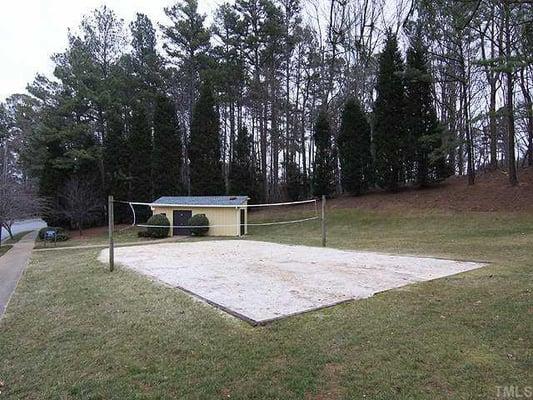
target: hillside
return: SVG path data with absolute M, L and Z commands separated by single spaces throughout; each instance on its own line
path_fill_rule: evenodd
M 397 208 L 408 209 L 433 209 L 463 211 L 533 211 L 533 168 L 519 170 L 519 186 L 515 187 L 509 186 L 506 173 L 502 170 L 481 173 L 477 176 L 475 185 L 468 187 L 466 176 L 454 176 L 437 186 L 420 190 L 413 189 L 405 190 L 395 193 L 376 192 L 357 197 L 351 197 L 347 196 L 331 200 L 329 206 L 335 208 L 393 209 Z

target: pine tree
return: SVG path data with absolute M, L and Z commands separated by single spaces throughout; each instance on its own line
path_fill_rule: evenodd
M 118 110 L 112 110 L 105 116 L 108 122 L 107 129 L 107 134 L 104 140 L 103 155 L 104 169 L 106 173 L 106 193 L 111 194 L 117 198 L 126 198 L 128 194 L 127 186 L 128 166 L 128 150 L 126 147 L 126 141 L 124 131 L 124 122 Z
M 170 21 L 170 25 L 166 26 L 161 26 L 163 35 L 168 39 L 163 46 L 169 57 L 175 58 L 180 66 L 179 73 L 182 77 L 180 84 L 180 91 L 183 91 L 183 101 L 186 108 L 187 116 L 192 120 L 194 100 L 196 97 L 202 71 L 206 69 L 209 61 L 210 37 L 210 30 L 205 26 L 205 16 L 198 12 L 198 0 L 185 0 L 178 1 L 173 5 L 164 9 L 166 15 Z
M 329 195 L 333 192 L 334 186 L 334 169 L 331 142 L 331 133 L 329 120 L 326 111 L 322 110 L 319 113 L 314 129 L 315 154 L 313 176 L 313 195 Z
M 195 195 L 220 195 L 224 193 L 224 181 L 222 173 L 221 153 L 220 149 L 219 116 L 215 106 L 215 102 L 210 83 L 204 83 L 201 88 L 200 92 L 200 96 L 194 108 L 190 131 L 190 140 L 189 149 L 191 193 Z
M 137 13 L 135 20 L 130 23 L 131 38 L 131 44 L 132 50 L 130 55 L 134 69 L 142 83 L 148 87 L 162 84 L 160 74 L 163 62 L 156 49 L 157 45 L 156 32 L 150 19 L 144 14 Z
M 293 160 L 289 160 L 283 165 L 286 173 L 285 189 L 288 199 L 292 201 L 303 200 L 306 196 L 306 187 L 304 177 L 302 172 L 298 163 Z
M 173 103 L 165 95 L 160 95 L 156 100 L 156 104 L 153 123 L 154 127 L 152 158 L 152 170 L 154 198 L 166 195 L 177 195 L 182 192 L 182 188 L 180 184 L 182 155 L 181 132 Z
M 411 158 L 415 173 L 414 179 L 418 185 L 424 186 L 448 177 L 442 142 L 442 130 L 439 124 L 433 104 L 433 100 L 431 84 L 431 77 L 427 65 L 427 55 L 420 36 L 416 36 L 407 52 L 406 81 L 406 98 L 405 103 L 407 120 L 406 124 L 411 142 L 408 153 Z
M 406 170 L 406 151 L 408 144 L 408 139 L 405 128 L 404 107 L 405 99 L 403 77 L 403 63 L 396 37 L 389 29 L 385 42 L 385 46 L 379 58 L 379 69 L 376 88 L 377 96 L 374 106 L 374 129 L 373 140 L 375 147 L 375 165 L 376 181 L 378 185 L 386 189 L 393 190 L 405 182 Z
M 232 195 L 245 195 L 249 196 L 252 202 L 259 202 L 258 196 L 260 189 L 258 185 L 258 179 L 257 172 L 254 165 L 253 159 L 252 138 L 245 125 L 238 130 L 237 137 L 234 144 L 232 158 L 230 165 L 229 178 L 229 193 Z
M 129 177 L 130 183 L 129 198 L 139 201 L 153 201 L 151 182 L 151 166 L 152 138 L 150 126 L 145 109 L 141 104 L 136 104 L 132 111 L 130 130 L 128 139 L 129 159 Z
M 366 119 L 365 115 L 358 102 L 353 98 L 349 98 L 345 104 L 342 116 L 341 126 L 337 141 L 341 171 L 341 180 L 343 189 L 347 192 L 353 194 L 360 194 L 366 191 L 372 183 L 372 169 L 371 138 L 370 127 Z

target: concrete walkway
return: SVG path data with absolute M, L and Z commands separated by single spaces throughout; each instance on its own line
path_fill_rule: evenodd
M 14 244 L 13 247 L 0 257 L 0 320 L 3 316 L 6 308 L 11 297 L 24 270 L 27 265 L 32 252 L 37 234 L 36 230 L 24 236 L 21 240 Z

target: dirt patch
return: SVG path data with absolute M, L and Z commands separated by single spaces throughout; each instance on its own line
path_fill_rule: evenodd
M 466 177 L 452 177 L 441 184 L 434 187 L 422 189 L 407 189 L 396 193 L 376 192 L 356 197 L 346 196 L 328 201 L 329 208 L 398 209 L 435 209 L 455 211 L 479 211 L 483 212 L 500 211 L 516 212 L 527 211 L 533 211 L 533 168 L 519 170 L 519 185 L 515 187 L 509 186 L 507 173 L 500 170 L 492 172 L 481 173 L 477 176 L 475 185 L 469 187 Z

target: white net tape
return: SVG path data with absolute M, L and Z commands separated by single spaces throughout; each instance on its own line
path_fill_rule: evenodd
M 278 221 L 251 222 L 232 224 L 218 224 L 202 226 L 194 225 L 195 226 L 181 225 L 154 225 L 143 223 L 137 224 L 137 217 L 134 206 L 162 207 L 162 205 L 158 204 L 142 202 L 133 202 L 116 200 L 113 202 L 117 203 L 128 204 L 133 214 L 133 221 L 130 227 L 135 226 L 145 228 L 178 228 L 185 229 L 202 228 L 225 227 L 233 227 L 236 225 L 261 226 L 284 225 L 298 223 L 321 219 L 318 213 L 317 200 L 315 199 L 309 199 L 309 200 L 286 202 L 230 206 L 225 206 L 225 208 L 244 209 L 249 209 L 270 207 L 293 206 L 299 206 L 309 204 L 313 204 L 313 216 L 309 217 Z M 164 205 L 165 206 L 174 206 L 182 208 L 189 206 L 175 204 L 177 205 Z M 198 207 L 213 207 L 211 206 L 190 206 L 191 208 Z

